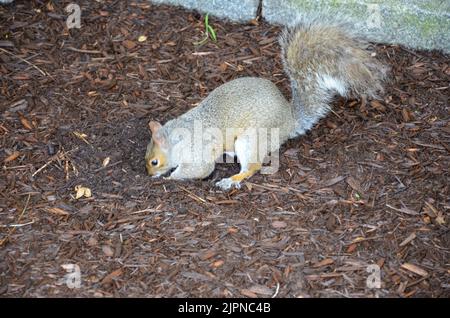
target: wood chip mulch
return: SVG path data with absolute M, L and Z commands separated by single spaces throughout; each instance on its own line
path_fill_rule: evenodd
M 82 8 L 81 29 L 67 29 L 64 7 L 72 1 L 20 1 L 0 8 L 0 296 L 5 297 L 81 296 L 94 297 L 402 297 L 450 297 L 449 268 L 450 236 L 448 225 L 450 204 L 449 187 L 450 149 L 449 98 L 450 58 L 440 53 L 415 51 L 392 45 L 376 45 L 377 56 L 392 67 L 391 80 L 381 101 L 335 100 L 332 113 L 306 135 L 286 143 L 281 150 L 281 167 L 275 175 L 255 175 L 240 189 L 225 194 L 214 187 L 214 182 L 240 169 L 237 164 L 221 164 L 207 180 L 180 182 L 152 179 L 146 175 L 143 158 L 149 137 L 147 122 L 151 119 L 167 121 L 195 106 L 220 84 L 245 75 L 269 78 L 289 97 L 289 84 L 281 64 L 277 38 L 280 28 L 261 21 L 245 24 L 232 23 L 209 17 L 219 39 L 195 46 L 205 35 L 202 15 L 173 7 L 151 5 L 146 1 L 76 1 Z M 64 279 L 68 263 L 78 265 L 81 272 L 81 288 L 68 288 Z M 381 268 L 381 288 L 368 288 L 368 266 L 375 264 Z M 75 199 L 77 185 L 91 189 L 92 196 Z

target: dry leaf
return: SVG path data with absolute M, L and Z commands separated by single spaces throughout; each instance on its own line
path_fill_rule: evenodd
M 429 216 L 434 217 L 436 222 L 440 225 L 445 225 L 445 219 L 441 212 L 436 209 L 430 202 L 425 201 L 426 206 L 427 204 L 428 209 L 426 212 Z
M 75 185 L 76 196 L 75 194 L 75 199 L 78 199 L 84 196 L 85 197 L 91 197 L 92 195 L 92 193 L 90 189 L 86 187 L 80 186 L 82 185 L 77 185 L 76 187 Z
M 86 134 L 75 131 L 72 133 L 78 138 L 85 142 L 86 144 L 90 145 L 90 144 L 87 140 L 87 138 L 86 140 L 87 136 Z
M 110 160 L 110 157 L 108 157 L 104 159 L 102 163 L 102 166 L 105 167 L 109 164 Z
M 54 214 L 58 215 L 62 215 L 64 216 L 69 215 L 69 212 L 66 211 L 62 209 L 55 207 L 51 207 L 53 208 L 48 208 L 47 211 Z
M 374 108 L 380 111 L 384 112 L 386 109 L 386 107 L 380 102 L 376 100 L 374 100 L 370 102 L 370 105 Z
M 90 197 L 92 196 L 91 190 L 88 188 L 84 188 L 84 196 L 89 198 Z
M 364 241 L 367 239 L 363 237 L 358 237 L 354 239 L 352 243 L 357 243 L 363 241 Z
M 102 248 L 103 253 L 107 256 L 110 257 L 112 257 L 114 254 L 114 252 L 112 248 L 111 247 L 107 245 L 103 245 Z
M 283 228 L 287 227 L 287 226 L 286 222 L 282 221 L 274 221 L 273 223 L 272 221 L 272 226 L 275 228 Z
M 84 194 L 84 189 L 80 186 L 76 187 L 75 186 L 76 196 L 75 194 L 75 199 L 77 199 L 81 198 Z
M 219 69 L 223 72 L 225 72 L 227 70 L 228 66 L 224 61 L 223 64 L 222 62 L 219 66 Z
M 102 281 L 102 284 L 110 284 L 113 280 L 113 279 L 118 277 L 121 276 L 123 272 L 120 268 L 116 270 L 107 275 Z
M 238 229 L 233 227 L 229 227 L 231 228 L 228 228 L 227 232 L 231 234 L 237 233 L 238 231 Z
M 255 26 L 259 26 L 259 23 L 258 18 L 253 18 L 255 19 L 250 20 L 250 24 L 251 24 Z
M 214 250 L 210 250 L 206 251 L 200 254 L 200 256 L 199 256 L 201 260 L 206 260 L 213 257 L 213 256 L 217 255 L 217 252 Z
M 4 159 L 4 163 L 10 162 L 18 158 L 20 154 L 20 152 L 18 151 L 14 151 L 13 153 L 6 158 Z
M 33 129 L 31 128 L 33 128 L 31 124 L 24 116 L 20 116 L 20 120 L 22 124 L 26 129 L 31 130 Z
M 126 40 L 122 42 L 123 46 L 130 50 L 136 47 L 136 43 L 132 41 L 128 40 Z
M 338 128 L 338 125 L 330 120 L 327 120 L 326 123 L 327 127 L 331 129 L 335 129 Z
M 435 220 L 439 225 L 444 225 L 446 224 L 445 220 L 443 216 L 440 215 L 436 217 Z
M 96 238 L 92 237 L 88 239 L 87 244 L 92 247 L 95 246 L 99 245 L 98 244 L 98 240 Z
M 51 1 L 49 1 L 46 5 L 47 10 L 52 12 L 54 11 L 54 7 Z
M 352 243 L 354 244 L 352 244 L 347 248 L 346 252 L 349 253 L 353 253 L 356 249 L 358 245 L 359 244 Z
M 73 132 L 75 136 L 76 136 L 81 139 L 83 139 L 87 137 L 87 136 L 86 134 L 75 131 L 76 132 Z
M 334 263 L 334 260 L 330 258 L 326 258 L 328 259 L 325 259 L 313 265 L 313 267 L 321 267 L 330 265 Z
M 412 117 L 410 111 L 408 109 L 404 108 L 402 110 L 402 116 L 404 121 L 406 122 L 410 122 Z
M 224 263 L 224 261 L 222 260 L 218 260 L 211 264 L 212 267 L 217 268 L 223 265 Z

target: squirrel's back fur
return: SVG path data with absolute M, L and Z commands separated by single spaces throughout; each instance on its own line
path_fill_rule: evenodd
M 292 96 L 292 102 L 296 119 L 296 133 L 301 134 L 310 129 L 314 123 L 327 114 L 330 109 L 329 103 L 336 93 L 342 96 L 354 96 L 363 95 L 374 98 L 383 90 L 382 83 L 386 79 L 387 68 L 371 56 L 371 52 L 367 50 L 368 44 L 361 35 L 354 31 L 354 25 L 341 17 L 327 18 L 328 14 L 314 17 L 300 17 L 294 27 L 286 28 L 280 37 L 280 42 L 284 67 L 291 80 Z
M 292 107 L 274 83 L 266 79 L 253 77 L 243 77 L 228 82 L 218 87 L 214 90 L 197 106 L 179 117 L 167 122 L 161 130 L 168 135 L 176 128 L 184 128 L 194 132 L 194 124 L 201 124 L 203 130 L 212 128 L 220 130 L 221 136 L 226 136 L 231 133 L 231 139 L 223 138 L 223 146 L 225 151 L 233 152 L 235 138 L 237 138 L 239 133 L 252 128 L 279 129 L 279 134 L 280 142 L 283 142 L 289 138 L 294 129 L 295 123 L 292 112 Z M 216 146 L 222 147 L 222 143 Z M 233 144 L 226 144 L 229 142 Z

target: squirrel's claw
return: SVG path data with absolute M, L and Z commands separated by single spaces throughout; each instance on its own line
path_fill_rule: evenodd
M 220 181 L 216 183 L 216 186 L 220 188 L 225 191 L 229 190 L 233 187 L 240 189 L 241 185 L 239 181 L 235 181 L 230 178 L 225 178 Z

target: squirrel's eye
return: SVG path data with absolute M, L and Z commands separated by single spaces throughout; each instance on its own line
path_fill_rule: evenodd
M 151 161 L 151 165 L 153 166 L 157 166 L 158 165 L 158 161 L 159 160 L 155 159 Z

